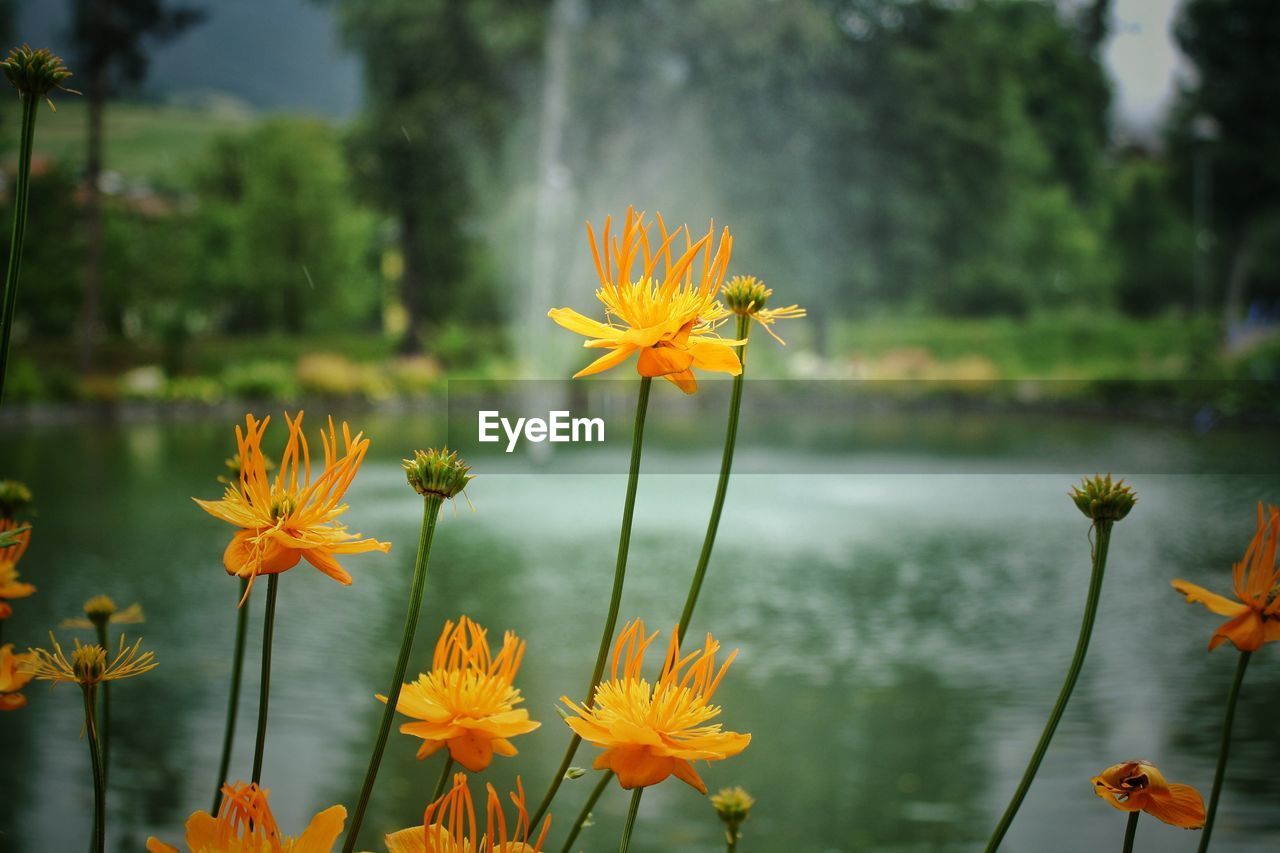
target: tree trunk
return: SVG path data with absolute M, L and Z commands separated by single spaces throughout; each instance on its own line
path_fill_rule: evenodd
M 90 67 L 87 90 L 88 102 L 88 144 L 86 161 L 84 210 L 86 235 L 86 251 L 83 288 L 79 325 L 80 336 L 77 363 L 80 374 L 88 373 L 94 366 L 94 357 L 100 323 L 99 317 L 102 292 L 104 243 L 103 238 L 103 217 L 100 182 L 103 165 L 102 153 L 107 92 L 107 77 L 105 64 L 97 63 Z
M 407 328 L 398 348 L 403 355 L 416 355 L 422 352 L 420 331 L 425 318 L 425 288 L 423 278 L 423 263 L 415 236 L 418 224 L 418 214 L 407 205 L 401 208 L 399 239 L 403 263 L 400 284 L 401 299 L 407 315 Z
M 1223 317 L 1223 322 L 1228 330 L 1244 317 L 1248 286 L 1253 264 L 1255 243 L 1253 223 L 1245 223 L 1234 231 L 1231 243 L 1230 263 Z

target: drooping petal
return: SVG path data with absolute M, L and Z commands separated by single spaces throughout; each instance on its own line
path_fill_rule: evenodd
M 1250 608 L 1240 601 L 1233 600 L 1212 592 L 1198 585 L 1182 580 L 1173 580 L 1172 585 L 1175 590 L 1186 597 L 1186 601 L 1190 603 L 1200 603 L 1212 612 L 1219 615 L 1230 617 L 1238 616 Z
M 733 347 L 723 343 L 692 343 L 688 350 L 693 356 L 692 366 L 697 369 L 708 371 L 728 373 L 735 376 L 742 373 L 742 364 Z
M 281 546 L 273 537 L 260 537 L 257 530 L 240 530 L 233 536 L 224 553 L 224 565 L 228 573 L 243 577 L 255 572 L 267 574 L 278 573 L 288 570 L 298 563 L 301 558 L 301 552 Z
M 627 789 L 650 786 L 662 782 L 674 772 L 674 759 L 655 755 L 652 750 L 644 746 L 619 746 L 602 753 L 597 762 L 597 767 L 601 767 L 601 762 L 615 773 L 621 786 Z
M 471 772 L 476 773 L 480 772 L 487 768 L 492 761 L 493 751 L 492 738 L 480 731 L 468 730 L 464 735 L 450 739 L 448 743 L 450 754 L 454 760 Z
M 346 585 L 351 585 L 353 581 L 352 577 L 338 562 L 331 554 L 319 549 L 309 549 L 301 552 L 302 556 L 314 567 L 337 582 Z
M 664 376 L 686 371 L 693 362 L 694 358 L 690 352 L 671 347 L 662 346 L 641 348 L 637 365 L 637 369 L 640 375 L 648 377 Z
M 1263 619 L 1256 611 L 1247 608 L 1244 613 L 1219 626 L 1210 642 L 1209 647 L 1212 651 L 1228 639 L 1241 651 L 1257 651 L 1266 640 L 1266 631 Z
M 666 375 L 664 378 L 676 385 L 683 392 L 690 395 L 696 392 L 697 388 L 697 381 L 692 371 L 688 370 L 678 372 Z
M 703 795 L 707 794 L 707 787 L 697 772 L 689 762 L 679 759 L 673 759 L 673 772 L 675 776 L 688 784 Z
M 635 350 L 631 347 L 623 345 L 598 358 L 586 367 L 576 373 L 573 378 L 578 378 L 598 373 L 611 368 L 626 360 Z
M 1184 828 L 1191 829 L 1203 827 L 1206 816 L 1204 804 L 1201 796 L 1197 790 L 1186 784 L 1173 783 L 1169 785 L 1165 796 L 1152 796 L 1145 810 L 1149 814 L 1168 824 Z

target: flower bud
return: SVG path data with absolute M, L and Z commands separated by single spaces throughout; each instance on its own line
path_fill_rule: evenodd
M 571 767 L 564 773 L 564 779 L 567 781 L 573 781 L 580 778 L 585 775 L 587 771 L 585 769 L 578 767 Z
M 13 480 L 0 480 L 0 518 L 13 519 L 29 505 L 33 498 L 31 490 L 23 483 Z
M 107 658 L 105 649 L 98 645 L 86 645 L 75 648 L 71 659 L 72 669 L 77 681 L 83 685 L 93 685 L 101 681 L 106 670 L 107 664 Z
M 11 49 L 6 59 L 0 63 L 9 82 L 22 93 L 44 98 L 52 89 L 64 89 L 61 83 L 71 76 L 71 72 L 64 65 L 62 59 L 46 48 L 34 50 L 27 44 L 21 47 Z
M 741 826 L 748 818 L 755 801 L 742 787 L 724 788 L 709 799 L 726 828 L 726 836 L 730 842 L 736 840 Z
M 752 276 L 734 276 L 722 289 L 721 296 L 726 306 L 736 314 L 752 315 L 764 308 L 773 291 L 758 279 Z
M 450 499 L 462 492 L 474 476 L 467 474 L 471 470 L 455 452 L 450 452 L 447 447 L 442 449 L 418 450 L 413 459 L 402 460 L 408 482 L 418 493 L 424 496 L 434 495 L 444 499 Z
M 84 606 L 84 611 L 89 620 L 95 625 L 105 625 L 118 609 L 115 603 L 109 596 L 99 595 L 88 600 Z
M 1083 514 L 1096 522 L 1104 521 L 1113 522 L 1121 520 L 1127 516 L 1136 502 L 1137 497 L 1132 488 L 1125 485 L 1123 479 L 1114 480 L 1109 473 L 1104 477 L 1098 475 L 1084 478 L 1080 486 L 1073 487 L 1069 495 L 1077 507 Z

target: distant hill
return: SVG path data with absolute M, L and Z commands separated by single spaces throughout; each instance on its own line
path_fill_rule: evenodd
M 185 104 L 201 103 L 210 97 L 235 98 L 256 109 L 299 111 L 345 120 L 358 112 L 362 98 L 360 60 L 343 50 L 331 13 L 325 5 L 308 0 L 181 0 L 182 4 L 205 9 L 206 19 L 179 38 L 156 49 L 142 95 Z M 68 39 L 72 0 L 18 0 L 14 28 L 14 41 L 54 48 L 75 71 L 74 53 Z

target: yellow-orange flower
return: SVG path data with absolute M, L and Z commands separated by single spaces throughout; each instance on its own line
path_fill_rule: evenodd
M 717 671 L 714 660 L 720 644 L 708 633 L 702 649 L 681 657 L 677 629 L 673 632 L 659 680 L 652 685 L 640 675 L 645 651 L 659 632 L 646 636 L 644 622 L 637 619 L 626 626 L 615 643 L 611 678 L 598 686 L 593 707 L 583 707 L 562 696 L 562 700 L 575 715 L 565 721 L 583 739 L 606 750 L 595 760 L 594 768 L 613 770 L 624 789 L 654 785 L 673 775 L 705 794 L 708 790 L 690 762 L 697 760 L 721 760 L 742 752 L 750 742 L 751 735 L 722 730 L 720 723 L 710 723 L 722 710 L 709 702 L 737 653 L 733 652 Z
M 35 677 L 27 668 L 34 660 L 34 654 L 13 654 L 13 644 L 0 645 L 0 711 L 10 711 L 19 709 L 27 705 L 27 698 L 19 691 Z
M 390 853 L 539 853 L 550 826 L 550 816 L 543 822 L 541 832 L 531 842 L 530 837 L 533 830 L 529 822 L 524 790 L 518 776 L 516 783 L 518 789 L 509 796 L 517 810 L 514 829 L 509 833 L 501 802 L 493 785 L 487 783 L 486 830 L 484 837 L 479 837 L 474 805 L 465 774 L 459 773 L 454 776 L 452 789 L 426 808 L 423 825 L 407 828 L 385 836 L 385 842 Z
M 645 217 L 629 207 L 621 237 L 610 241 L 611 222 L 607 217 L 599 247 L 588 223 L 589 240 L 601 286 L 596 295 L 606 309 L 606 322 L 595 321 L 569 308 L 553 308 L 547 315 L 564 328 L 587 337 L 584 347 L 609 351 L 575 374 L 575 378 L 606 371 L 638 352 L 637 371 L 644 377 L 664 376 L 688 394 L 697 390 L 693 369 L 739 374 L 742 367 L 733 347 L 740 342 L 719 337 L 713 331 L 728 313 L 716 298 L 730 258 L 733 239 L 726 227 L 717 247 L 712 227 L 698 242 L 692 242 L 687 226 L 668 233 L 660 215 L 656 217 L 662 243 L 652 252 Z M 671 243 L 683 232 L 686 250 L 676 258 Z M 660 260 L 664 264 L 659 279 L 657 267 Z
M 1277 543 L 1280 539 L 1280 508 L 1273 506 L 1265 508 L 1259 502 L 1257 528 L 1242 560 L 1233 565 L 1234 590 L 1237 600 L 1233 600 L 1183 580 L 1174 580 L 1171 585 L 1190 602 L 1199 602 L 1213 613 L 1230 618 L 1216 630 L 1209 644 L 1211 651 L 1229 639 L 1240 651 L 1257 651 L 1264 643 L 1280 640 L 1280 574 L 1276 562 Z
M 269 790 L 241 782 L 223 786 L 223 800 L 216 818 L 203 811 L 194 812 L 187 821 L 185 842 L 190 853 L 329 853 L 343 828 L 347 813 L 343 806 L 335 805 L 317 814 L 303 833 L 295 839 L 282 835 L 268 804 Z M 180 853 L 180 849 L 150 837 L 146 843 L 149 853 Z
M 494 754 L 512 756 L 518 753 L 509 738 L 538 729 L 541 723 L 530 720 L 527 710 L 514 708 L 524 700 L 513 682 L 522 660 L 526 644 L 510 631 L 504 633 L 503 646 L 495 658 L 491 653 L 485 629 L 463 615 L 457 624 L 447 621 L 436 646 L 431 671 L 420 675 L 416 681 L 404 685 L 395 709 L 415 720 L 401 725 L 400 732 L 424 739 L 417 756 L 420 760 L 447 746 L 451 757 L 471 772 L 479 772 L 488 767 Z M 386 697 L 378 694 L 377 698 L 386 703 Z
M 31 595 L 36 591 L 36 587 L 30 583 L 20 582 L 17 566 L 29 546 L 30 536 L 30 527 L 7 518 L 0 518 L 0 533 L 8 533 L 13 531 L 12 536 L 16 544 L 0 549 L 0 619 L 7 618 L 12 612 L 12 607 L 4 600 L 23 598 Z
M 1167 782 L 1158 769 L 1149 763 L 1138 761 L 1131 761 L 1111 766 L 1092 779 L 1095 793 L 1115 808 L 1127 812 L 1142 811 L 1168 824 L 1189 829 L 1200 829 L 1205 823 L 1205 810 L 1202 798 L 1198 791 L 1189 785 Z
M 352 534 L 337 519 L 348 507 L 341 502 L 367 451 L 369 442 L 361 432 L 352 437 L 348 424 L 343 422 L 341 455 L 334 423 L 330 418 L 327 432 L 321 431 L 325 460 L 324 471 L 312 481 L 308 444 L 302 430 L 303 412 L 295 418 L 284 415 L 291 433 L 274 480 L 268 480 L 266 459 L 260 447 L 270 417 L 260 420 L 247 414 L 245 428 L 236 427 L 238 454 L 242 461 L 238 481 L 228 486 L 221 501 L 195 501 L 207 512 L 240 528 L 223 554 L 227 573 L 252 579 L 261 573 L 278 573 L 288 570 L 304 559 L 323 573 L 345 585 L 353 581 L 334 555 L 390 550 L 390 544 Z

